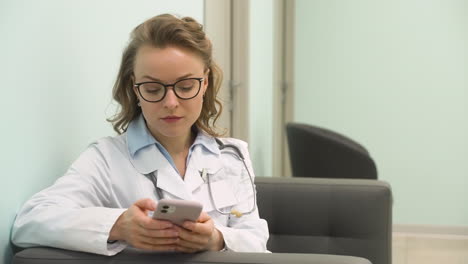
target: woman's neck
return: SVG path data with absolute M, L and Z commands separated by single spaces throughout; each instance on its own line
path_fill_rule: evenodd
M 172 159 L 176 168 L 183 180 L 185 177 L 187 158 L 189 151 L 190 147 L 195 139 L 194 134 L 190 131 L 186 136 L 180 137 L 166 137 L 158 138 L 158 140 L 164 147 L 168 152 Z
M 190 147 L 193 143 L 195 139 L 195 136 L 193 132 L 189 131 L 188 133 L 182 136 L 176 137 L 167 137 L 160 135 L 153 135 L 164 147 L 169 153 L 172 157 L 180 155 L 184 153 L 188 153 L 188 151 Z

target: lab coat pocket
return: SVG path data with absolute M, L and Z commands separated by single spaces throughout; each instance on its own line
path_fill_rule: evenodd
M 233 191 L 231 187 L 231 182 L 228 180 L 222 180 L 212 181 L 210 177 L 210 186 L 207 181 L 193 194 L 197 200 L 203 204 L 203 211 L 208 212 L 213 211 L 217 209 L 223 212 L 229 212 L 228 207 L 231 207 L 237 204 L 237 200 Z

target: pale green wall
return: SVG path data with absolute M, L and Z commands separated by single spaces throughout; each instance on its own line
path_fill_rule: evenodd
M 259 176 L 272 176 L 272 168 L 273 118 L 273 90 L 272 92 L 273 83 L 273 1 L 269 0 L 254 0 L 249 2 L 249 17 L 250 21 L 249 36 L 249 122 L 249 148 L 255 174 Z
M 295 120 L 326 127 L 348 135 L 366 146 L 377 163 L 380 178 L 387 181 L 392 185 L 394 197 L 394 220 L 395 224 L 468 225 L 468 62 L 468 0 L 352 0 L 296 0 L 295 79 Z
M 115 78 L 122 51 L 131 30 L 145 19 L 160 13 L 168 12 L 192 16 L 203 22 L 203 0 L 191 1 L 140 0 L 136 6 L 133 1 L 93 0 L 72 1 L 52 0 L 35 1 L 3 0 L 0 4 L 0 47 L 1 99 L 0 110 L 2 114 L 1 131 L 1 150 L 0 154 L 2 182 L 0 189 L 1 193 L 0 250 L 0 262 L 9 263 L 11 257 L 10 240 L 10 229 L 17 211 L 24 202 L 34 193 L 49 185 L 61 175 L 82 150 L 93 140 L 103 136 L 114 134 L 111 127 L 105 120 L 116 109 L 110 104 L 112 84 Z

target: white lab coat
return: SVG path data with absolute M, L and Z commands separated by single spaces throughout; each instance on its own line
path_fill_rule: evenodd
M 155 189 L 147 175 L 157 170 L 158 186 L 163 192 L 165 198 L 196 200 L 202 203 L 205 211 L 213 218 L 217 229 L 223 234 L 227 249 L 240 252 L 267 252 L 268 229 L 266 221 L 259 218 L 258 211 L 240 218 L 223 215 L 214 210 L 207 191 L 207 185 L 199 174 L 204 168 L 208 171 L 212 184 L 213 196 L 219 209 L 228 211 L 233 207 L 242 212 L 249 211 L 253 204 L 252 188 L 243 164 L 229 149 L 216 153 L 209 152 L 200 145 L 194 147 L 183 180 L 154 144 L 139 151 L 133 157 L 129 154 L 126 133 L 119 136 L 104 138 L 91 145 L 72 165 L 66 174 L 58 179 L 52 186 L 34 195 L 23 207 L 18 214 L 12 230 L 12 242 L 20 247 L 47 246 L 113 256 L 128 246 L 125 242 L 108 243 L 109 232 L 119 216 L 136 201 L 143 198 L 150 198 L 157 200 Z M 224 138 L 223 143 L 236 145 L 245 156 L 247 165 L 253 177 L 253 172 L 246 143 L 236 139 Z

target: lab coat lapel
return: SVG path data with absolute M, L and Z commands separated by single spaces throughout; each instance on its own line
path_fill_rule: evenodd
M 186 200 L 193 200 L 191 192 L 188 188 L 186 184 L 181 177 L 170 164 L 166 161 L 167 165 L 160 169 L 157 174 L 158 178 L 158 182 L 157 184 L 159 188 L 181 199 Z
M 155 144 L 152 144 L 136 152 L 132 159 L 132 163 L 137 171 L 142 174 L 147 175 L 151 173 L 155 173 L 157 177 L 157 186 L 164 191 L 169 193 L 181 199 L 192 200 L 191 190 L 188 190 L 185 183 L 166 158 L 159 150 Z
M 222 167 L 220 158 L 220 154 L 214 154 L 210 152 L 204 151 L 202 146 L 197 146 L 194 150 L 192 154 L 191 160 L 189 162 L 187 171 L 185 176 L 185 180 L 188 191 L 193 192 L 204 184 L 206 179 L 201 178 L 203 169 L 204 169 L 211 175 L 217 173 Z

